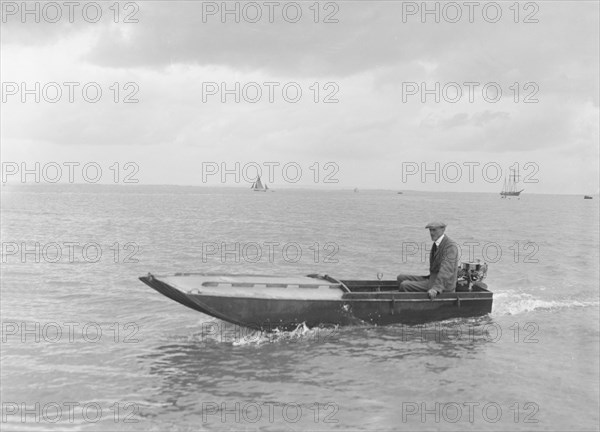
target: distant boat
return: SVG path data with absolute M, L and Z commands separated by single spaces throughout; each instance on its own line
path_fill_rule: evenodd
M 260 191 L 265 192 L 269 190 L 268 186 L 265 184 L 263 184 L 259 176 L 258 175 L 256 181 L 252 184 L 251 189 L 254 191 Z
M 584 199 L 593 199 L 593 197 L 588 195 L 586 195 L 585 194 Z
M 360 192 L 359 191 L 358 188 L 354 188 L 353 192 L 354 191 L 356 193 Z
M 505 178 L 503 188 L 500 194 L 502 199 L 503 198 L 514 196 L 520 196 L 520 193 L 524 191 L 524 189 L 518 190 L 517 186 L 518 182 L 518 177 L 515 171 L 511 169 L 508 178 Z
M 403 194 L 403 192 L 397 192 L 397 194 Z

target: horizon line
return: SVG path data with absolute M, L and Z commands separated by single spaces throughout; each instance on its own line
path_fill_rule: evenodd
M 87 182 L 59 183 L 52 183 L 46 182 L 42 183 L 4 182 L 0 190 L 7 186 L 13 187 L 30 186 L 38 187 L 47 186 L 94 186 L 127 187 L 157 187 L 206 188 L 251 190 L 245 186 L 211 185 L 172 184 L 156 183 L 129 183 L 125 184 L 121 183 L 91 183 Z M 325 191 L 329 192 L 334 191 L 354 191 L 356 188 L 358 194 L 362 191 L 410 192 L 425 193 L 470 193 L 493 194 L 500 195 L 500 192 L 476 191 L 452 191 L 430 190 L 406 189 L 394 189 L 374 187 L 366 187 L 362 188 L 356 187 L 345 187 L 335 188 L 333 187 L 323 188 L 300 185 L 284 187 L 273 189 L 268 189 L 274 192 L 277 190 L 302 190 Z M 529 192 L 524 195 L 570 195 L 599 196 L 600 192 L 588 193 L 581 192 L 575 193 L 567 193 Z

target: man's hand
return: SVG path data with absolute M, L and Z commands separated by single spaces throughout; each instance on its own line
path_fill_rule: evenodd
M 428 290 L 428 294 L 430 299 L 433 300 L 437 295 L 438 294 L 436 290 L 432 288 Z

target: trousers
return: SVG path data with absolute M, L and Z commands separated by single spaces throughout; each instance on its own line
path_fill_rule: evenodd
M 424 276 L 408 275 L 403 274 L 396 276 L 399 284 L 399 291 L 410 292 L 425 292 L 429 290 L 429 276 Z

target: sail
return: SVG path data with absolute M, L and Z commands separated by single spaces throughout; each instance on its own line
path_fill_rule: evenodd
M 268 190 L 268 188 L 265 183 L 264 186 L 261 180 L 259 175 L 256 180 L 252 185 L 251 189 L 255 191 L 264 191 Z
M 518 191 L 518 175 L 516 174 L 516 170 L 511 169 L 509 175 L 505 178 L 503 188 L 500 194 L 502 197 L 511 196 L 519 196 L 524 189 Z

